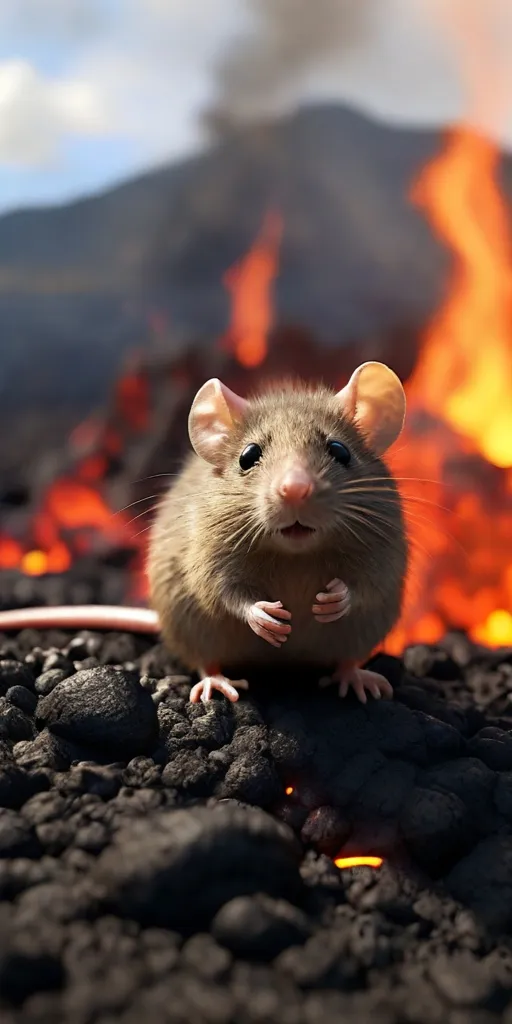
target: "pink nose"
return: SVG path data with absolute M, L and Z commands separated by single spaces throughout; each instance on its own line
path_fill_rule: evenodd
M 292 503 L 299 503 L 304 501 L 312 495 L 313 491 L 313 482 L 307 471 L 299 466 L 288 468 L 282 476 L 277 489 L 280 496 L 286 501 Z

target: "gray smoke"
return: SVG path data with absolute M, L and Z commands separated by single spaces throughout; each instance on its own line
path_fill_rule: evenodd
M 369 16 L 377 0 L 246 0 L 252 23 L 251 29 L 245 36 L 238 38 L 224 55 L 217 69 L 218 92 L 213 107 L 206 115 L 210 126 L 219 128 L 271 112 L 273 106 L 300 77 L 315 67 L 322 59 L 339 51 L 341 57 L 364 37 Z

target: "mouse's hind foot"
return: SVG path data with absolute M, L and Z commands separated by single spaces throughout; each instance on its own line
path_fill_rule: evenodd
M 248 689 L 248 681 L 243 679 L 232 681 L 228 679 L 217 669 L 217 666 L 210 666 L 200 670 L 201 680 L 192 687 L 189 698 L 191 703 L 198 703 L 201 699 L 201 702 L 206 703 L 211 699 L 213 691 L 217 691 L 223 694 L 229 701 L 234 702 L 238 701 L 239 697 L 238 689 Z
M 386 678 L 380 674 L 367 669 L 360 668 L 353 662 L 342 662 L 332 676 L 323 678 L 318 682 L 321 687 L 337 682 L 339 686 L 339 696 L 345 698 L 351 687 L 361 703 L 367 703 L 367 691 L 376 699 L 383 697 L 392 700 L 393 694 L 392 686 Z

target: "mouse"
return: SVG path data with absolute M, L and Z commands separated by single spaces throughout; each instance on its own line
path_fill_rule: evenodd
M 152 607 L 156 612 L 164 642 L 200 680 L 192 687 L 189 700 L 208 702 L 216 690 L 234 703 L 248 686 L 246 678 L 236 678 L 241 666 L 315 666 L 321 669 L 320 685 L 336 684 L 341 698 L 352 690 L 360 701 L 392 697 L 392 686 L 382 675 L 361 667 L 397 622 L 401 609 L 409 555 L 400 492 L 382 457 L 403 429 L 406 407 L 405 392 L 397 375 L 385 364 L 369 360 L 357 368 L 341 391 L 293 380 L 272 384 L 257 394 L 242 399 L 217 378 L 207 381 L 193 398 L 188 423 L 191 450 L 178 477 L 161 501 L 150 535 L 148 573 Z

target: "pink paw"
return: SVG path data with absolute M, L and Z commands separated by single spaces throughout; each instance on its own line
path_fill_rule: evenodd
M 334 682 L 339 682 L 339 695 L 343 698 L 347 696 L 349 688 L 353 689 L 360 702 L 367 703 L 367 691 L 377 700 L 383 697 L 387 699 L 393 699 L 393 688 L 387 679 L 378 673 L 365 669 L 345 665 L 340 667 L 331 677 L 320 680 L 320 686 L 326 686 Z
M 229 701 L 236 702 L 239 698 L 239 694 L 236 688 L 243 689 L 248 689 L 248 682 L 244 680 L 229 681 L 225 676 L 218 674 L 205 677 L 192 687 L 189 699 L 191 703 L 198 703 L 200 700 L 205 703 L 211 699 L 212 693 L 215 690 L 222 693 Z
M 249 625 L 254 633 L 276 648 L 280 648 L 286 641 L 292 627 L 289 623 L 292 614 L 282 607 L 282 602 L 273 602 L 262 601 L 254 603 L 250 608 L 247 619 Z
M 345 616 L 350 611 L 351 603 L 350 594 L 348 589 L 341 579 L 336 578 L 329 583 L 326 588 L 326 592 L 318 593 L 316 596 L 317 603 L 312 606 L 313 614 L 317 622 L 324 623 L 328 623 L 336 621 Z

